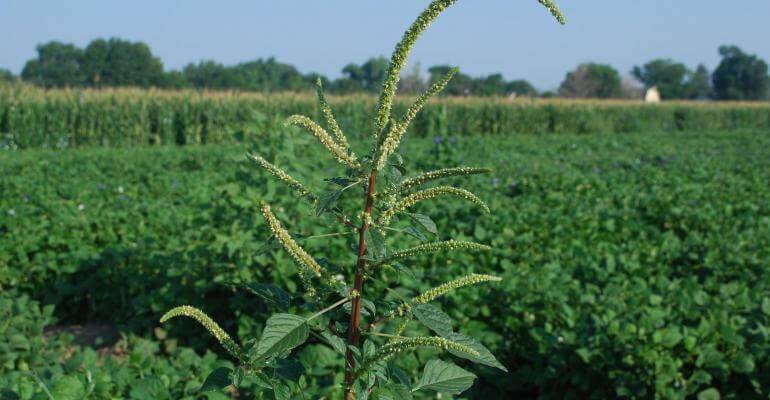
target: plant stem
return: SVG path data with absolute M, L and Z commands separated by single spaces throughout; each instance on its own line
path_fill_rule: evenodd
M 322 310 L 308 318 L 307 319 L 308 322 L 341 305 L 348 302 L 351 299 L 347 298 L 344 298 L 335 303 L 328 307 Z
M 332 237 L 339 236 L 343 236 L 348 235 L 353 233 L 353 231 L 349 231 L 351 232 L 342 232 L 323 234 L 315 235 L 306 237 L 300 240 L 310 240 L 315 239 Z
M 373 165 L 369 178 L 361 227 L 359 230 L 359 241 L 355 275 L 354 288 L 357 294 L 352 300 L 351 315 L 348 331 L 348 348 L 346 352 L 345 395 L 346 400 L 355 400 L 355 393 L 353 389 L 354 379 L 355 359 L 349 346 L 358 347 L 360 340 L 360 332 L 359 327 L 361 320 L 361 300 L 363 288 L 363 283 L 364 271 L 366 267 L 366 261 L 364 257 L 367 250 L 367 245 L 365 235 L 369 226 L 368 222 L 372 212 L 377 171 Z
M 373 332 L 365 333 L 365 335 L 367 335 L 383 337 L 394 339 L 408 339 L 408 337 L 399 335 L 386 334 Z

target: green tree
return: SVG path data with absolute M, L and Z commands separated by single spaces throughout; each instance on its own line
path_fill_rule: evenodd
M 363 64 L 359 65 L 352 63 L 345 66 L 342 71 L 345 76 L 335 81 L 333 87 L 334 91 L 341 93 L 347 93 L 359 91 L 371 92 L 375 92 L 380 89 L 386 76 L 389 63 L 387 59 L 383 57 L 376 57 L 368 60 Z
M 10 82 L 16 80 L 16 78 L 12 72 L 6 69 L 0 68 L 0 82 Z
M 108 40 L 98 39 L 91 42 L 85 50 L 82 65 L 82 71 L 87 84 L 95 86 L 138 86 L 142 87 L 159 86 L 163 79 L 163 67 L 161 61 L 153 55 L 149 47 L 144 42 L 132 42 L 117 38 L 112 38 Z
M 632 75 L 644 84 L 646 89 L 657 85 L 662 99 L 680 99 L 688 97 L 687 88 L 688 79 L 692 72 L 683 64 L 669 59 L 657 59 L 647 63 L 643 67 L 636 66 L 631 70 Z
M 314 83 L 320 75 L 316 74 L 302 75 L 294 66 L 278 62 L 273 57 L 265 60 L 259 59 L 231 66 L 227 66 L 211 61 L 203 61 L 196 64 L 187 64 L 182 73 L 187 82 L 193 87 L 200 88 L 223 89 L 235 89 L 255 91 L 296 91 L 303 90 Z
M 103 76 L 108 67 L 109 49 L 109 45 L 107 41 L 103 39 L 94 39 L 87 47 L 84 52 L 81 68 L 83 72 L 85 83 L 91 86 L 101 87 L 103 83 Z
M 183 73 L 179 71 L 169 71 L 163 73 L 156 85 L 161 88 L 170 89 L 180 89 L 187 88 L 190 86 Z
M 473 94 L 475 84 L 473 78 L 461 72 L 457 72 L 452 79 L 447 85 L 444 91 L 445 95 L 456 96 L 467 96 Z M 433 85 L 441 81 L 443 77 L 447 75 L 453 68 L 453 67 L 446 65 L 439 65 L 429 68 L 428 71 L 430 76 L 429 83 Z
M 507 94 L 516 93 L 517 96 L 534 97 L 538 96 L 538 92 L 536 88 L 532 84 L 525 80 L 515 80 L 507 83 Z
M 496 74 L 492 74 L 485 77 L 474 79 L 474 88 L 472 94 L 480 96 L 504 96 L 508 94 L 507 87 L 507 83 L 501 74 L 497 73 Z
M 201 61 L 196 64 L 190 63 L 182 71 L 186 81 L 193 87 L 198 88 L 225 89 L 234 88 L 236 84 L 232 71 L 223 65 L 214 61 L 208 60 Z
M 585 63 L 578 66 L 576 70 L 568 73 L 564 81 L 559 88 L 559 94 L 564 97 L 583 98 L 608 98 L 619 97 L 621 94 L 621 79 L 619 73 L 612 67 L 608 65 L 589 63 Z
M 297 91 L 302 90 L 313 84 L 312 77 L 307 77 L 301 74 L 294 66 L 276 61 L 273 57 L 265 60 L 261 59 L 239 64 L 233 67 L 233 77 L 235 87 L 246 90 L 265 91 L 271 92 L 276 91 Z
M 764 99 L 767 95 L 770 79 L 768 79 L 768 64 L 755 55 L 746 54 L 738 46 L 723 46 L 718 49 L 722 59 L 713 76 L 714 91 L 717 99 L 724 100 L 757 100 Z
M 84 80 L 81 68 L 81 63 L 83 56 L 83 51 L 71 44 L 67 44 L 55 41 L 37 45 L 37 57 L 27 62 L 22 72 L 22 77 L 25 81 L 46 87 L 54 87 L 77 86 L 82 84 Z
M 711 76 L 709 70 L 703 65 L 699 65 L 691 75 L 686 84 L 685 91 L 685 97 L 689 99 L 707 99 L 713 97 L 713 90 L 711 84 Z

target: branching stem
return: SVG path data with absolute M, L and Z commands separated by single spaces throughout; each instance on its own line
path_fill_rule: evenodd
M 360 331 L 359 326 L 361 322 L 361 300 L 363 289 L 364 272 L 366 267 L 366 261 L 365 257 L 367 249 L 366 236 L 366 232 L 369 227 L 369 223 L 374 203 L 374 199 L 377 171 L 373 165 L 369 175 L 368 186 L 365 201 L 365 206 L 361 226 L 359 230 L 359 238 L 357 258 L 354 285 L 355 296 L 352 302 L 350 323 L 348 329 L 348 348 L 346 354 L 345 391 L 345 400 L 351 400 L 355 399 L 355 394 L 353 388 L 355 377 L 354 373 L 355 367 L 355 359 L 351 347 L 358 347 L 360 340 Z
M 328 307 L 322 310 L 308 318 L 307 317 L 307 322 L 308 322 L 342 305 L 346 303 L 351 300 L 348 298 L 344 298 Z

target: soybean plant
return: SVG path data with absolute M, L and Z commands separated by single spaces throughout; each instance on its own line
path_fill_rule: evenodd
M 260 337 L 240 345 L 202 311 L 190 306 L 173 308 L 161 318 L 161 323 L 180 315 L 193 318 L 205 327 L 237 362 L 237 369 L 218 368 L 206 379 L 206 388 L 239 385 L 245 377 L 251 377 L 278 399 L 292 398 L 300 388 L 291 386 L 274 370 L 311 336 L 337 351 L 345 360 L 344 382 L 336 393 L 348 400 L 372 397 L 410 399 L 415 391 L 428 390 L 456 394 L 469 389 L 476 375 L 448 361 L 437 359 L 428 361 L 418 382 L 413 382 L 389 362 L 393 357 L 421 348 L 431 348 L 478 363 L 505 370 L 504 366 L 477 340 L 453 331 L 451 317 L 429 303 L 452 291 L 483 283 L 499 281 L 498 277 L 481 274 L 463 276 L 378 311 L 372 299 L 384 299 L 384 293 L 367 293 L 367 282 L 376 278 L 375 270 L 396 265 L 420 254 L 456 251 L 487 251 L 491 248 L 483 244 L 455 240 L 428 242 L 414 227 L 400 228 L 392 226 L 400 217 L 432 230 L 436 227 L 428 216 L 409 212 L 419 203 L 440 198 L 460 198 L 488 213 L 488 207 L 478 196 L 464 189 L 443 185 L 426 187 L 445 178 L 487 173 L 489 169 L 463 166 L 430 171 L 405 179 L 403 161 L 396 151 L 411 122 L 430 98 L 442 91 L 458 69 L 451 70 L 416 100 L 400 118 L 392 116 L 392 106 L 400 75 L 415 42 L 433 20 L 458 0 L 433 0 L 411 25 L 395 48 L 380 95 L 372 131 L 372 143 L 367 156 L 359 157 L 353 151 L 324 95 L 321 81 L 317 83 L 318 104 L 325 120 L 325 128 L 308 117 L 295 115 L 288 118 L 287 124 L 297 126 L 311 133 L 344 169 L 344 176 L 334 175 L 327 180 L 340 185 L 338 190 L 320 195 L 263 157 L 255 154 L 247 155 L 253 162 L 315 207 L 316 215 L 329 214 L 344 227 L 353 232 L 355 261 L 346 274 L 330 270 L 327 263 L 309 254 L 292 236 L 266 202 L 259 207 L 272 236 L 293 259 L 304 290 L 299 296 L 307 302 L 308 315 L 280 313 L 269 316 Z M 408 232 L 425 241 L 411 248 L 396 250 L 389 248 L 386 235 Z M 355 215 L 348 215 L 339 202 L 343 196 L 363 196 L 363 209 Z M 434 332 L 435 336 L 405 336 L 405 328 L 415 321 Z M 565 20 L 558 7 L 549 0 L 539 0 L 562 24 Z

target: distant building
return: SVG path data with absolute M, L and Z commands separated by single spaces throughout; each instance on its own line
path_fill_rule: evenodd
M 646 91 L 645 98 L 645 102 L 648 103 L 659 103 L 661 102 L 661 98 L 659 90 L 657 86 L 652 86 Z

